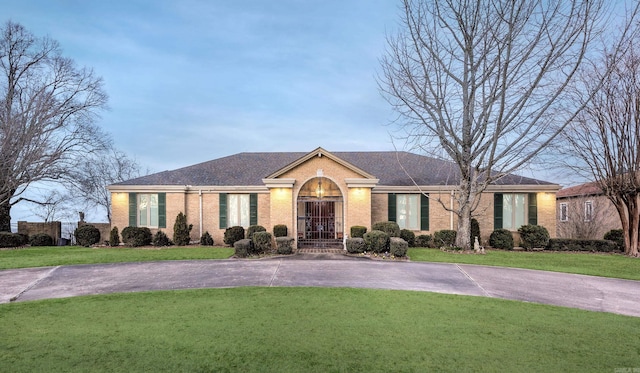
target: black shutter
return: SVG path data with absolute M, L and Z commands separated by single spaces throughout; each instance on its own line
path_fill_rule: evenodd
M 137 225 L 137 194 L 135 193 L 129 193 L 129 226 L 134 227 L 138 226 Z
M 258 201 L 257 194 L 255 193 L 251 193 L 250 196 L 250 225 L 257 225 L 258 223 Z
M 494 196 L 494 230 L 503 228 L 503 194 L 501 193 L 495 193 Z
M 396 210 L 397 203 L 396 202 L 396 194 L 392 193 L 388 194 L 388 221 L 394 221 L 394 223 L 397 219 Z
M 158 222 L 159 228 L 166 228 L 166 193 L 158 193 Z
M 421 223 L 420 229 L 423 231 L 428 231 L 429 229 L 429 199 L 427 195 L 423 194 L 421 194 L 420 215 Z
M 538 223 L 537 218 L 537 194 L 535 193 L 529 193 L 528 196 L 528 224 L 535 225 L 539 224 Z
M 222 229 L 226 229 L 227 227 L 227 194 L 225 193 L 220 193 L 219 196 L 219 228 Z

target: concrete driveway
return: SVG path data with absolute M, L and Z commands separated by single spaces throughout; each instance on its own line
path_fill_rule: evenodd
M 368 259 L 352 260 L 338 260 L 345 257 L 317 256 L 303 256 L 256 260 L 199 260 L 64 266 L 0 271 L 0 303 L 120 292 L 253 286 L 276 287 L 289 286 L 373 288 L 380 289 L 408 290 L 491 297 L 555 305 L 640 317 L 640 281 L 634 281 L 541 271 L 460 264 L 373 261 Z M 311 258 L 319 260 L 301 260 Z

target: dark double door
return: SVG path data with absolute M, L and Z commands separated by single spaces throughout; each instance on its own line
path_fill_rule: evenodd
M 305 239 L 321 240 L 324 239 L 336 239 L 335 225 L 336 221 L 335 201 L 313 201 L 311 202 L 305 202 Z

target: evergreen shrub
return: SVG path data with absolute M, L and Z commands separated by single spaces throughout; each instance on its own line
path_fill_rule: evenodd
M 362 253 L 366 251 L 366 244 L 363 238 L 359 237 L 354 237 L 356 238 L 347 238 L 346 241 L 346 246 L 347 252 L 353 254 L 357 254 Z
M 451 247 L 455 245 L 457 234 L 456 230 L 441 230 L 435 232 L 433 236 L 433 241 L 436 247 Z
M 0 247 L 5 248 L 22 246 L 26 243 L 23 236 L 19 234 L 10 232 L 0 232 Z
M 372 230 L 377 230 L 382 231 L 386 233 L 391 237 L 400 237 L 400 229 L 397 223 L 392 221 L 386 221 L 384 222 L 379 222 L 374 224 L 373 223 Z
M 405 257 L 408 249 L 408 243 L 404 239 L 397 237 L 390 237 L 389 251 L 392 256 L 399 257 Z
M 207 230 L 205 233 L 201 236 L 200 241 L 200 245 L 205 246 L 212 246 L 214 245 L 214 241 L 212 237 Z
M 253 253 L 258 254 L 269 253 L 272 249 L 272 234 L 268 232 L 264 231 L 257 231 L 253 233 L 252 237 L 253 249 L 254 247 Z
M 621 229 L 614 229 L 609 231 L 603 236 L 604 240 L 608 240 L 613 241 L 619 246 L 619 250 L 624 251 L 624 237 L 623 230 Z
M 162 247 L 171 246 L 173 243 L 165 233 L 161 231 L 157 231 L 153 237 L 152 241 L 152 245 L 158 247 Z
M 577 239 L 550 239 L 548 245 L 545 249 L 555 251 L 577 251 L 600 252 L 614 252 L 622 250 L 617 243 L 611 240 L 599 240 Z
M 362 238 L 365 233 L 367 232 L 367 228 L 363 226 L 352 226 L 350 229 L 350 237 L 353 238 Z
M 234 242 L 233 246 L 235 250 L 235 255 L 236 257 L 245 258 L 245 257 L 249 256 L 252 251 L 252 244 L 251 240 L 247 239 L 241 239 Z
M 286 237 L 288 234 L 288 228 L 286 225 L 282 224 L 277 224 L 279 225 L 275 225 L 273 228 L 274 237 L 278 238 L 279 237 Z
M 234 226 L 226 229 L 225 231 L 223 240 L 225 244 L 235 247 L 234 243 L 240 240 L 245 239 L 245 231 L 243 227 L 239 226 Z
M 482 245 L 482 242 L 480 228 L 479 223 L 476 218 L 472 218 L 471 221 L 470 230 L 471 234 L 470 241 L 471 245 L 473 245 L 475 241 L 475 237 L 479 238 L 478 239 L 479 244 Z
M 276 250 L 277 254 L 284 255 L 288 255 L 293 253 L 293 251 L 295 240 L 293 237 L 281 236 L 275 238 L 276 244 Z
M 97 243 L 100 241 L 100 231 L 94 226 L 89 224 L 85 224 L 77 228 L 74 233 L 76 240 L 77 244 L 86 247 L 88 247 Z
M 191 240 L 190 235 L 193 225 L 187 223 L 186 215 L 181 212 L 177 215 L 174 225 L 173 241 L 176 245 L 181 246 L 185 246 L 189 245 Z
M 370 232 L 365 233 L 363 238 L 367 247 L 367 251 L 371 251 L 375 253 L 382 253 L 388 251 L 389 243 L 389 236 L 386 232 L 378 230 L 373 230 Z
M 266 228 L 260 225 L 252 225 L 247 228 L 246 238 L 251 239 L 253 239 L 253 234 L 257 232 L 266 232 Z
M 489 241 L 489 245 L 493 248 L 507 250 L 512 250 L 514 246 L 514 240 L 511 231 L 504 229 L 496 229 L 491 233 Z
M 520 236 L 521 246 L 528 250 L 535 248 L 545 248 L 549 242 L 550 236 L 546 228 L 542 226 L 536 225 L 522 225 L 518 230 Z
M 152 240 L 152 234 L 149 228 L 145 227 L 133 227 L 129 226 L 124 228 L 121 233 L 123 243 L 128 246 L 133 247 L 137 247 L 150 245 Z
M 31 236 L 29 242 L 30 246 L 53 246 L 53 238 L 49 235 L 45 233 L 39 233 Z
M 421 234 L 423 235 L 418 235 L 416 238 L 416 244 L 415 242 L 416 247 L 428 248 L 432 246 L 432 236 L 428 234 Z
M 116 247 L 120 245 L 120 241 L 119 232 L 117 227 L 113 227 L 110 233 L 109 244 L 112 247 Z
M 401 229 L 400 234 L 400 238 L 401 238 L 405 241 L 406 241 L 409 247 L 415 247 L 416 236 L 414 232 L 410 230 L 406 229 Z

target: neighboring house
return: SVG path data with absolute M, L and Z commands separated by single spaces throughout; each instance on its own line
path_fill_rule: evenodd
M 557 202 L 557 237 L 562 238 L 591 239 L 603 239 L 605 233 L 612 229 L 621 229 L 620 219 L 615 207 L 603 193 L 596 182 L 591 182 L 571 187 L 565 188 L 558 191 L 556 196 Z
M 121 230 L 127 226 L 142 226 L 172 232 L 175 219 L 179 212 L 184 212 L 194 228 L 190 236 L 196 241 L 206 230 L 212 235 L 216 244 L 223 244 L 224 229 L 233 226 L 263 225 L 270 233 L 277 224 L 287 225 L 289 236 L 295 237 L 300 245 L 339 242 L 349 234 L 352 226 L 361 225 L 370 230 L 373 223 L 390 220 L 398 222 L 401 228 L 410 229 L 417 234 L 428 234 L 445 229 L 456 229 L 457 218 L 442 206 L 453 207 L 458 173 L 455 163 L 406 152 L 331 152 L 318 148 L 310 152 L 241 153 L 171 171 L 161 172 L 108 186 L 112 196 L 112 224 Z M 476 212 L 484 242 L 495 228 L 505 228 L 515 231 L 523 224 L 540 224 L 555 234 L 556 193 L 559 185 L 509 174 L 487 189 Z

